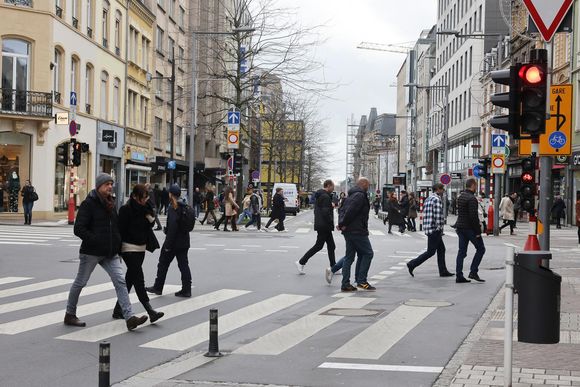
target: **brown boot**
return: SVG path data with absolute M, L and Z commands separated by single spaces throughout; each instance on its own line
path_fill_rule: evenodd
M 126 322 L 127 329 L 130 331 L 134 330 L 137 326 L 141 325 L 147 321 L 148 317 L 146 316 L 136 317 L 138 316 L 131 316 Z
M 85 327 L 86 323 L 78 319 L 76 315 L 65 313 L 64 324 L 66 325 L 80 327 Z

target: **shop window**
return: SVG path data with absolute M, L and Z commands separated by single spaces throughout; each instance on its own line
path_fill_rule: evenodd
M 30 179 L 31 140 L 29 135 L 12 132 L 0 132 L 0 212 L 23 212 L 20 191 L 26 180 Z M 32 181 L 33 186 L 35 181 Z
M 149 172 L 148 170 L 132 169 L 127 169 L 125 175 L 126 173 L 126 181 L 125 192 L 128 193 L 132 192 L 133 189 L 136 184 L 145 184 L 148 182 Z

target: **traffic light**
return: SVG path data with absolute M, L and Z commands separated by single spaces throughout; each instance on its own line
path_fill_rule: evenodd
M 57 162 L 62 164 L 66 166 L 68 165 L 69 147 L 69 142 L 66 142 L 62 143 L 57 146 L 56 155 Z
M 521 65 L 517 64 L 508 69 L 492 71 L 490 75 L 492 79 L 495 83 L 509 86 L 509 92 L 494 93 L 490 98 L 492 104 L 509 110 L 508 115 L 495 115 L 488 121 L 491 126 L 508 132 L 515 140 L 520 138 L 519 126 L 520 112 L 519 104 L 520 96 L 519 75 L 518 75 Z
M 531 214 L 534 214 L 535 204 L 536 187 L 535 176 L 535 169 L 536 159 L 533 155 L 530 157 L 524 158 L 521 163 L 522 168 L 520 193 L 521 199 L 521 208 Z
M 547 50 L 536 49 L 531 51 L 531 63 L 521 65 L 518 74 L 520 80 L 521 118 L 520 117 L 521 134 L 531 137 L 537 137 L 541 134 L 545 134 L 546 124 L 547 76 L 548 76 L 547 65 Z
M 72 164 L 75 166 L 79 166 L 82 164 L 81 163 L 82 143 L 78 142 L 74 142 L 73 145 L 72 160 Z
M 478 160 L 480 164 L 478 164 L 478 177 L 486 179 L 490 177 L 489 170 L 489 166 L 491 162 L 492 161 L 488 158 L 484 158 Z
M 242 173 L 243 157 L 243 155 L 238 153 L 234 153 L 233 172 L 235 174 Z

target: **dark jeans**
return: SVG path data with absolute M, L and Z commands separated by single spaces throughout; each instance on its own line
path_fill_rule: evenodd
M 206 210 L 205 215 L 202 221 L 201 220 L 202 225 L 207 219 L 210 214 L 213 219 L 215 224 L 217 222 L 217 218 L 216 217 L 213 209 L 210 210 Z
M 168 269 L 174 258 L 177 259 L 178 266 L 181 273 L 182 290 L 190 290 L 191 288 L 192 279 L 188 261 L 188 249 L 166 250 L 162 248 L 157 269 L 157 275 L 155 281 L 154 288 L 157 290 L 162 291 L 164 286 Z
M 285 229 L 284 224 L 284 220 L 281 218 L 276 218 L 271 217 L 267 223 L 265 227 L 268 228 L 275 219 L 278 219 L 278 223 L 275 227 L 276 230 L 282 231 Z
M 326 242 L 329 259 L 330 267 L 336 265 L 335 256 L 335 250 L 336 246 L 333 237 L 333 233 L 329 230 L 324 231 L 317 231 L 317 237 L 315 245 L 307 251 L 303 257 L 299 261 L 300 265 L 305 265 L 309 259 L 322 249 Z
M 261 228 L 261 214 L 259 213 L 255 214 L 253 214 L 250 221 L 244 226 L 247 228 L 251 225 L 255 223 L 258 230 L 262 229 Z
M 145 289 L 145 285 L 144 276 L 142 268 L 145 256 L 145 252 L 125 252 L 120 255 L 128 268 L 125 276 L 125 280 L 128 292 L 129 292 L 133 286 L 140 302 L 143 303 L 149 302 L 149 298 Z
M 510 228 L 510 233 L 512 233 L 514 232 L 515 224 L 515 220 L 504 220 L 504 222 L 500 229 L 501 230 L 506 227 L 509 226 Z
M 410 267 L 414 269 L 419 266 L 427 260 L 437 253 L 437 260 L 439 272 L 439 276 L 448 272 L 445 261 L 445 254 L 446 250 L 441 231 L 434 231 L 433 233 L 427 236 L 427 250 L 416 258 L 412 260 L 408 263 Z
M 578 242 L 580 246 L 580 228 L 579 226 L 577 231 L 578 235 Z
M 459 241 L 459 245 L 456 263 L 456 277 L 459 278 L 463 277 L 463 262 L 466 256 L 469 242 L 473 244 L 476 250 L 470 269 L 470 274 L 477 274 L 480 263 L 486 250 L 481 235 L 476 234 L 475 230 L 467 229 L 456 229 Z
M 343 288 L 350 284 L 350 275 L 352 263 L 354 262 L 355 255 L 358 255 L 357 265 L 357 269 L 355 273 L 355 279 L 358 284 L 365 283 L 367 282 L 368 271 L 374 254 L 368 235 L 346 233 L 344 236 L 346 244 L 346 250 L 344 262 L 342 269 L 342 276 L 343 274 L 342 285 Z
M 25 223 L 29 224 L 31 223 L 32 211 L 32 210 L 34 203 L 33 201 L 28 202 L 24 202 L 23 200 L 23 207 L 24 211 Z

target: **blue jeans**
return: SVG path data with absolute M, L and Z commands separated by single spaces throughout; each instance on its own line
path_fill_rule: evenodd
M 423 253 L 416 258 L 412 260 L 408 263 L 410 267 L 414 269 L 419 266 L 423 263 L 428 259 L 437 253 L 437 260 L 439 272 L 440 275 L 444 274 L 448 272 L 445 261 L 445 252 L 446 250 L 444 242 L 442 238 L 442 232 L 438 230 L 427 236 L 428 240 L 427 245 L 427 251 Z
M 89 255 L 80 253 L 79 257 L 80 261 L 77 275 L 69 292 L 68 300 L 66 310 L 68 314 L 76 315 L 76 311 L 79 297 L 82 290 L 86 285 L 96 265 L 99 264 L 109 275 L 114 285 L 118 300 L 119 306 L 120 304 L 125 320 L 129 319 L 133 314 L 125 280 L 125 274 L 121 263 L 121 259 L 117 256 L 109 257 Z
M 477 274 L 480 263 L 486 250 L 481 235 L 477 235 L 475 231 L 470 229 L 458 229 L 456 230 L 459 240 L 459 245 L 456 263 L 456 277 L 459 278 L 463 277 L 463 263 L 464 259 L 467 255 L 467 251 L 469 242 L 473 244 L 476 250 L 470 269 L 470 274 Z
M 354 234 L 346 233 L 344 236 L 346 244 L 346 251 L 342 271 L 343 278 L 342 281 L 342 287 L 347 287 L 350 283 L 350 275 L 352 263 L 354 262 L 355 254 L 358 256 L 355 272 L 355 279 L 358 284 L 365 283 L 367 282 L 367 277 L 371 262 L 374 255 L 373 250 L 368 235 Z
M 32 210 L 34 203 L 33 201 L 28 202 L 24 202 L 23 200 L 23 206 L 25 218 L 25 220 L 29 218 L 31 218 Z
M 201 204 L 199 203 L 195 203 L 193 207 L 195 211 L 195 217 L 198 218 L 201 212 Z
M 242 220 L 246 217 L 247 217 L 250 219 L 252 219 L 252 215 L 249 209 L 244 209 L 246 210 L 243 210 L 241 214 L 240 214 L 238 219 L 237 222 L 238 225 L 241 224 Z

